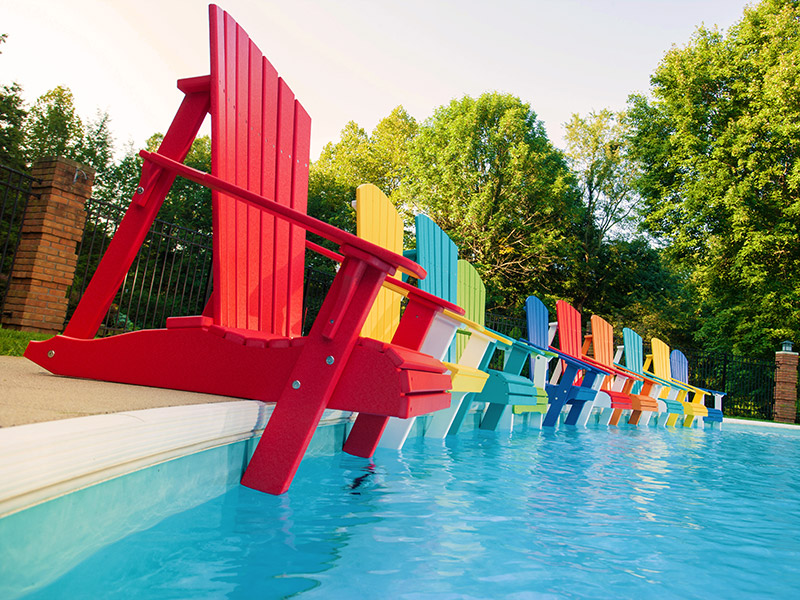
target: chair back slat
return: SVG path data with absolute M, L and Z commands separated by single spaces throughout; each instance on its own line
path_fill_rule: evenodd
M 689 379 L 688 366 L 688 360 L 684 354 L 679 350 L 673 350 L 670 354 L 670 365 L 673 378 L 680 382 L 687 383 Z
M 403 222 L 395 207 L 383 192 L 373 184 L 363 184 L 356 189 L 356 219 L 358 236 L 399 254 L 403 252 Z M 381 289 L 361 331 L 362 336 L 386 342 L 390 342 L 399 324 L 401 296 L 389 290 Z
M 653 371 L 655 375 L 663 379 L 668 380 L 672 377 L 671 373 L 670 356 L 669 358 L 670 351 L 669 347 L 666 343 L 655 337 L 651 339 L 651 345 L 653 356 Z
M 531 343 L 543 349 L 547 349 L 549 345 L 548 335 L 549 329 L 549 313 L 543 302 L 538 298 L 534 296 L 529 296 L 526 300 L 525 306 L 527 323 L 528 339 Z
M 641 336 L 630 328 L 623 328 L 623 338 L 625 362 L 625 367 L 632 372 L 639 374 L 643 374 L 644 357 L 643 348 L 643 342 Z M 644 384 L 640 380 L 633 384 L 632 393 L 639 394 Z
M 563 352 L 577 358 L 581 357 L 582 340 L 581 317 L 580 313 L 572 306 L 563 300 L 559 300 L 556 305 L 557 313 L 558 329 L 559 349 Z
M 594 314 L 591 318 L 593 356 L 596 361 L 604 365 L 613 366 L 614 351 L 613 334 L 613 328 L 606 320 Z
M 211 26 L 211 86 L 212 174 L 300 211 L 306 211 L 310 132 L 310 119 L 289 88 L 239 25 L 217 6 L 210 8 Z M 305 245 L 305 231 L 239 200 L 215 191 L 212 195 L 214 240 L 214 294 L 213 317 L 216 323 L 228 327 L 256 330 L 283 336 L 296 336 L 301 334 L 302 292 Z
M 461 259 L 457 262 L 458 279 L 457 304 L 465 310 L 465 316 L 480 325 L 485 325 L 485 287 L 479 274 L 472 264 L 465 260 Z M 456 356 L 460 357 L 468 341 L 464 336 L 457 336 Z
M 415 218 L 415 222 L 417 246 L 417 262 L 428 271 L 428 277 L 419 281 L 419 287 L 425 291 L 453 303 L 457 303 L 458 270 L 458 254 L 456 245 L 444 231 L 426 215 L 418 214 Z

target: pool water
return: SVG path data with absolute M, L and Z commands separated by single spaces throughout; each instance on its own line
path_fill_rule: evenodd
M 387 598 L 409 599 L 502 598 L 795 598 L 800 581 L 800 435 L 793 431 L 727 424 L 723 430 L 600 429 L 514 432 L 511 436 L 475 430 L 443 442 L 413 438 L 401 452 L 379 450 L 371 461 L 340 454 L 305 459 L 288 494 L 275 498 L 232 484 L 223 494 L 104 547 L 29 598 Z

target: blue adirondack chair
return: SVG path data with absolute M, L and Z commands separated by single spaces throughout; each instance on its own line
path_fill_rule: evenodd
M 566 354 L 550 346 L 550 335 L 549 312 L 541 300 L 534 296 L 528 296 L 525 305 L 528 329 L 528 341 L 535 347 L 552 351 L 561 359 L 561 365 L 554 370 L 553 376 L 546 386 L 549 399 L 549 407 L 543 422 L 543 427 L 556 427 L 561 413 L 565 406 L 571 406 L 565 423 L 574 426 L 584 426 L 595 398 L 601 393 L 595 384 L 599 377 L 607 376 L 608 372 Z M 583 379 L 578 379 L 580 370 L 584 372 Z

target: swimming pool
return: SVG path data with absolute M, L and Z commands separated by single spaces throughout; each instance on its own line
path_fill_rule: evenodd
M 130 491 L 144 489 L 163 497 L 143 518 L 142 529 L 83 557 L 69 556 L 76 564 L 50 584 L 31 593 L 29 598 L 279 598 L 297 595 L 304 598 L 699 598 L 792 598 L 800 582 L 800 435 L 798 431 L 727 423 L 723 431 L 620 428 L 552 431 L 524 430 L 508 435 L 472 430 L 442 443 L 415 437 L 399 452 L 380 450 L 371 461 L 340 454 L 311 456 L 304 461 L 289 493 L 275 498 L 236 485 L 233 475 L 215 489 L 216 496 L 167 517 L 170 505 L 204 487 L 199 474 L 227 463 L 235 474 L 248 450 L 244 442 L 203 452 L 149 469 L 78 492 L 75 502 L 88 501 L 94 490 L 109 486 L 109 503 L 131 504 Z M 24 537 L 24 521 L 41 518 L 57 500 L 10 516 L 20 524 L 15 535 Z M 48 540 L 28 540 L 26 552 Z M 169 480 L 167 494 L 154 482 Z M 0 528 L 0 541 L 13 531 Z

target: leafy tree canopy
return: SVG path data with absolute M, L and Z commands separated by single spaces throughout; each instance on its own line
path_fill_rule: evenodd
M 580 219 L 582 208 L 576 184 L 563 156 L 548 140 L 543 125 L 529 106 L 514 96 L 497 93 L 486 93 L 476 99 L 468 96 L 441 107 L 421 127 L 410 149 L 408 175 L 399 192 L 406 203 L 427 214 L 451 236 L 459 247 L 461 256 L 474 264 L 487 285 L 490 304 L 499 307 L 519 307 L 531 291 L 558 294 L 572 251 L 570 243 L 574 222 Z
M 24 107 L 24 102 L 21 95 L 22 87 L 15 82 L 0 86 L 0 163 L 13 168 L 20 169 L 24 168 L 25 164 L 22 147 L 23 147 L 24 137 L 22 126 L 27 113 Z M 0 34 L 0 45 L 7 41 L 7 34 Z
M 652 78 L 653 100 L 638 95 L 630 98 L 631 153 L 643 171 L 637 186 L 642 197 L 645 228 L 665 242 L 667 255 L 690 273 L 689 280 L 701 326 L 695 340 L 714 349 L 770 354 L 782 339 L 800 340 L 800 154 L 800 9 L 796 1 L 765 0 L 745 11 L 743 19 L 725 34 L 700 27 L 689 45 L 669 51 Z

